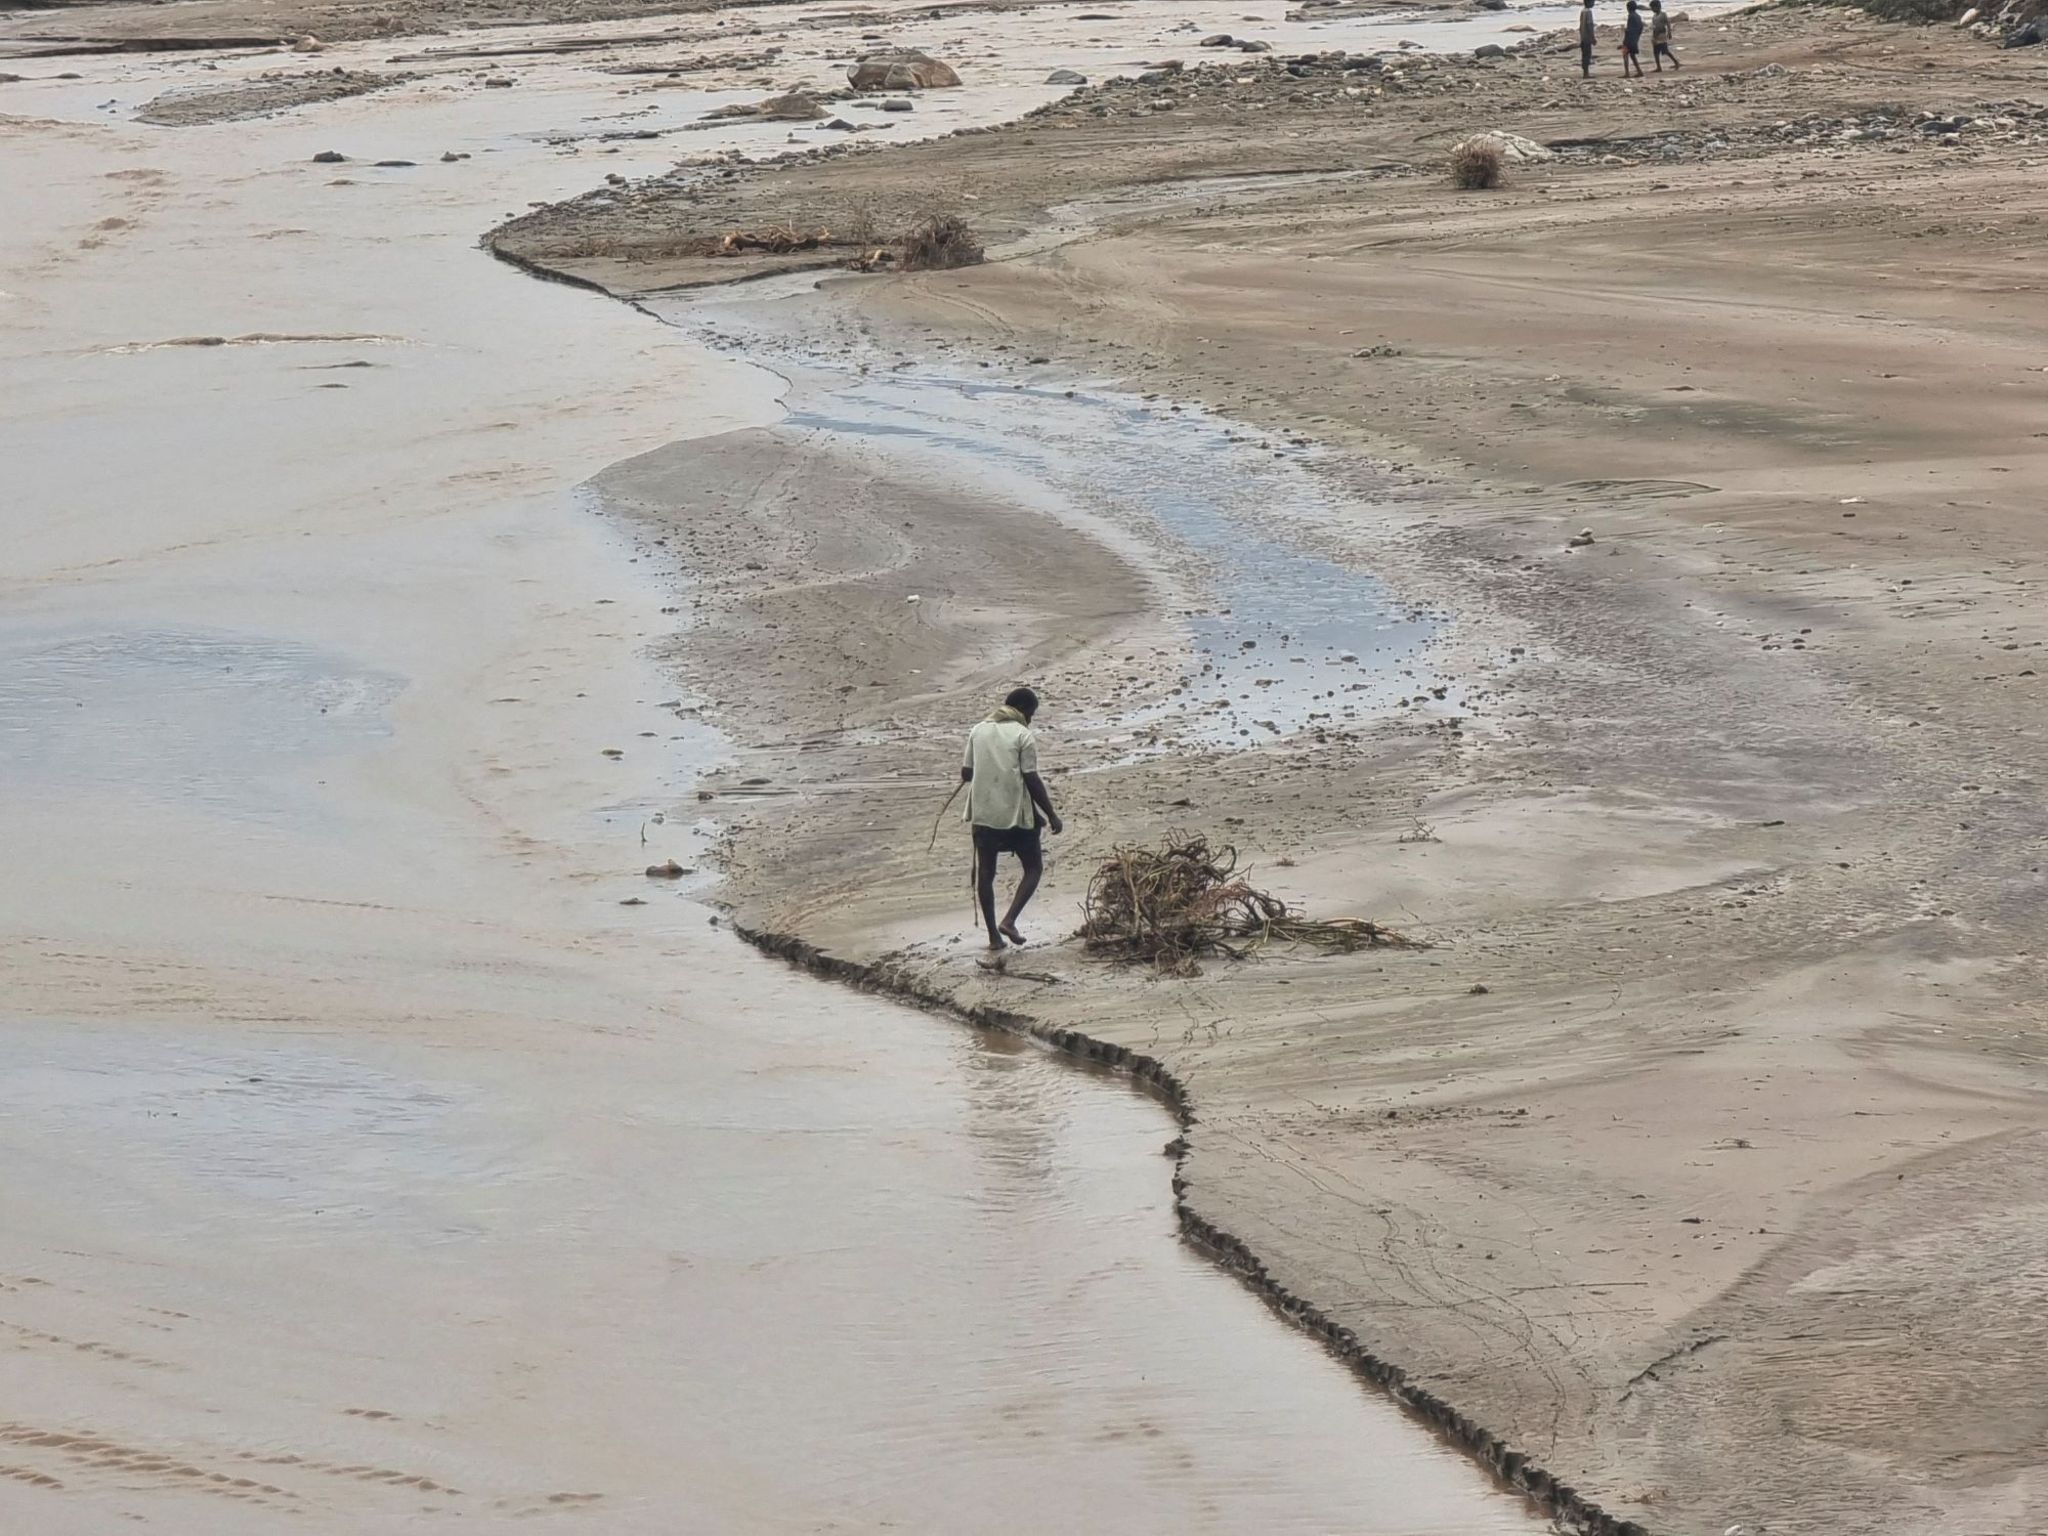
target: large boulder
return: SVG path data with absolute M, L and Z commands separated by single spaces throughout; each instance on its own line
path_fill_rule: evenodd
M 951 67 L 917 50 L 893 49 L 868 55 L 855 62 L 848 70 L 849 83 L 855 90 L 916 90 L 960 86 L 960 78 Z

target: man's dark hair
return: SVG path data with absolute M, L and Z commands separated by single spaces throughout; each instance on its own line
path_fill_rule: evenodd
M 1016 709 L 1026 716 L 1027 720 L 1034 716 L 1039 705 L 1038 696 L 1029 687 L 1021 687 L 1012 691 L 1005 699 L 1004 704 Z

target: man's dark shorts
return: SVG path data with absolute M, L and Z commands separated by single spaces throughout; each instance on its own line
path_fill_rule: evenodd
M 1042 835 L 1040 827 L 991 828 L 975 824 L 972 829 L 974 847 L 979 855 L 1019 854 L 1040 854 L 1042 846 Z

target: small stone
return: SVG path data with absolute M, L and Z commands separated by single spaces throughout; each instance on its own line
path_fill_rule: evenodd
M 676 860 L 670 859 L 660 864 L 648 866 L 644 873 L 648 878 L 663 879 L 678 879 L 692 872 L 679 864 Z
M 316 153 L 312 158 L 312 163 L 323 164 L 336 164 L 345 162 L 347 157 L 338 151 L 328 150 Z
M 893 113 L 902 113 L 914 110 L 913 105 L 908 99 L 898 98 L 884 99 L 880 104 L 880 110 Z
M 1582 530 L 1568 540 L 1568 548 L 1579 548 L 1591 546 L 1596 542 L 1594 532 L 1588 528 Z
M 1058 69 L 1049 74 L 1045 84 L 1075 86 L 1088 84 L 1087 76 L 1070 69 Z
M 511 88 L 514 83 L 511 78 L 502 76 L 487 77 L 483 83 L 486 88 Z

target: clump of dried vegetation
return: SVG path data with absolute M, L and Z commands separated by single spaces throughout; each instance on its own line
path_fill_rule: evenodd
M 901 269 L 909 271 L 943 270 L 981 263 L 984 258 L 984 250 L 963 218 L 952 214 L 933 214 L 917 220 L 899 241 Z
M 1449 158 L 1449 172 L 1452 185 L 1462 190 L 1492 189 L 1501 185 L 1504 178 L 1504 156 L 1500 145 L 1484 135 L 1465 139 L 1453 146 Z
M 1376 945 L 1417 948 L 1426 946 L 1377 924 L 1356 918 L 1310 919 L 1291 911 L 1284 901 L 1251 885 L 1232 847 L 1214 849 L 1199 835 L 1170 837 L 1161 847 L 1119 846 L 1093 875 L 1083 903 L 1084 920 L 1079 934 L 1086 948 L 1126 961 L 1147 963 L 1172 976 L 1198 975 L 1202 956 L 1220 954 L 1235 959 L 1248 958 L 1273 942 L 1305 945 L 1345 953 Z

